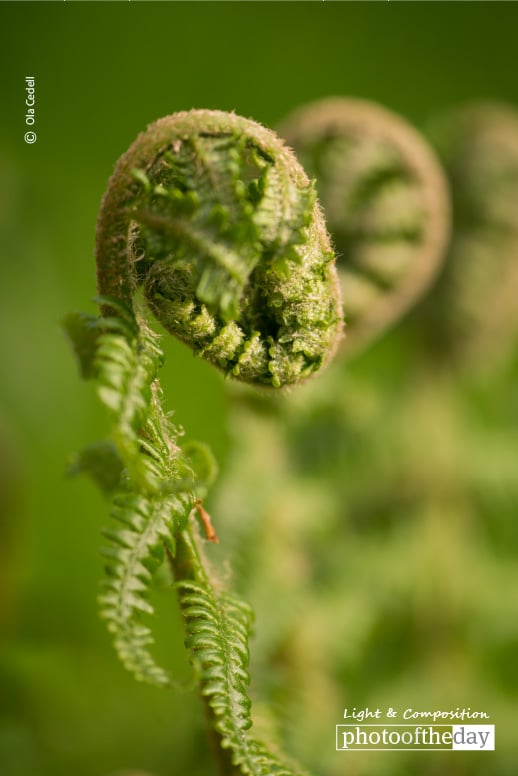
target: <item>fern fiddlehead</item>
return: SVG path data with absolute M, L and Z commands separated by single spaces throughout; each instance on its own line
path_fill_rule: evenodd
M 318 192 L 338 254 L 347 331 L 343 349 L 350 354 L 378 336 L 384 328 L 394 323 L 424 291 L 434 277 L 442 257 L 448 235 L 449 219 L 448 196 L 444 177 L 435 156 L 422 137 L 401 118 L 380 106 L 359 100 L 343 98 L 330 98 L 312 103 L 297 110 L 282 123 L 280 131 L 297 153 L 308 173 L 316 178 Z
M 334 256 L 313 188 L 294 156 L 272 132 L 240 117 L 216 111 L 190 111 L 161 119 L 144 132 L 120 159 L 106 193 L 99 219 L 97 244 L 99 292 L 105 296 L 129 300 L 136 286 L 141 286 L 148 304 L 165 328 L 226 373 L 246 382 L 277 387 L 296 382 L 318 370 L 331 356 L 342 326 L 333 264 Z
M 192 518 L 207 487 L 205 469 L 179 443 L 177 431 L 163 409 L 157 373 L 164 359 L 157 339 L 145 319 L 143 298 L 163 326 L 228 375 L 264 387 L 279 388 L 308 378 L 329 361 L 341 336 L 341 301 L 331 246 L 312 186 L 294 156 L 274 134 L 251 121 L 218 111 L 191 111 L 160 119 L 141 134 L 117 164 L 101 206 L 97 234 L 97 271 L 102 315 L 100 320 L 74 314 L 65 322 L 86 376 L 93 376 L 112 423 L 111 459 L 117 474 L 101 481 L 120 481 L 113 489 L 112 516 L 121 526 L 108 534 L 108 580 L 100 603 L 121 660 L 138 677 L 164 686 L 172 682 L 167 673 L 153 661 L 149 648 L 153 636 L 140 615 L 153 612 L 147 598 L 153 571 L 168 556 L 175 575 L 180 604 L 185 619 L 188 648 L 222 748 L 231 754 L 224 773 L 289 776 L 297 772 L 247 733 L 251 723 L 247 668 L 250 612 L 242 602 L 225 592 L 206 565 Z M 92 450 L 77 465 L 96 473 Z
M 436 119 L 431 128 L 431 135 L 449 178 L 453 204 L 453 235 L 449 251 L 437 285 L 426 309 L 430 332 L 438 352 L 457 361 L 479 366 L 491 364 L 511 350 L 518 334 L 516 295 L 518 283 L 518 112 L 511 106 L 488 103 L 475 103 L 458 108 Z

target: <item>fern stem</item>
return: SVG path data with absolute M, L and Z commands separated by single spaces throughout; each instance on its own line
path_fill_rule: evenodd
M 220 584 L 212 578 L 208 563 L 202 556 L 199 543 L 192 526 L 188 525 L 178 538 L 176 554 L 171 561 L 186 629 L 186 645 L 190 651 L 192 662 L 199 675 L 201 694 L 205 701 L 210 724 L 223 751 L 227 751 L 219 761 L 222 775 L 247 774 L 251 776 L 303 776 L 303 771 L 293 763 L 287 763 L 275 755 L 262 743 L 253 738 L 249 731 L 252 726 L 251 705 L 246 689 L 249 683 L 248 664 L 248 643 L 252 613 L 248 606 L 234 596 L 228 594 Z
M 174 581 L 187 580 L 205 580 L 209 585 L 208 575 L 204 568 L 192 526 L 188 526 L 177 539 L 175 556 L 168 552 L 168 561 Z M 232 751 L 222 746 L 222 736 L 217 727 L 215 713 L 209 702 L 209 698 L 201 694 L 206 720 L 206 733 L 209 746 L 214 758 L 220 776 L 241 776 L 242 772 L 232 761 Z

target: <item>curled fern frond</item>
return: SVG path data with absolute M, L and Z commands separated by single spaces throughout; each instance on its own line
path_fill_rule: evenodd
M 92 377 L 111 421 L 111 447 L 98 448 L 105 459 L 109 449 L 116 464 L 107 480 L 98 477 L 97 461 L 83 455 L 82 463 L 113 497 L 111 516 L 118 526 L 106 532 L 107 581 L 99 601 L 121 661 L 137 678 L 161 685 L 171 685 L 169 674 L 156 664 L 150 652 L 152 632 L 140 619 L 154 612 L 148 598 L 153 574 L 166 556 L 175 572 L 179 597 L 186 623 L 187 643 L 223 750 L 231 752 L 232 771 L 253 776 L 294 776 L 300 774 L 247 734 L 251 722 L 247 672 L 250 611 L 242 602 L 219 590 L 204 567 L 188 517 L 195 511 L 209 528 L 207 539 L 216 537 L 201 501 L 217 470 L 206 445 L 190 443 L 179 446 L 179 433 L 163 410 L 158 371 L 164 360 L 158 339 L 145 320 L 142 295 L 163 326 L 228 374 L 244 381 L 277 388 L 309 377 L 330 360 L 341 334 L 341 301 L 330 243 L 311 183 L 291 152 L 273 133 L 241 117 L 216 111 L 194 111 L 172 115 L 151 125 L 120 159 L 108 187 L 99 216 L 97 238 L 98 288 L 102 314 L 100 320 L 74 315 L 65 323 L 86 377 Z
M 175 114 L 151 124 L 119 160 L 105 196 L 99 218 L 97 246 L 99 292 L 128 302 L 138 286 L 142 288 L 147 302 L 164 327 L 217 367 L 241 381 L 279 388 L 310 376 L 330 360 L 341 332 L 340 295 L 334 267 L 334 256 L 313 187 L 293 154 L 273 132 L 233 114 L 202 110 Z
M 347 332 L 343 347 L 348 354 L 362 347 L 398 319 L 429 285 L 437 270 L 443 254 L 448 234 L 449 216 L 447 188 L 439 165 L 424 139 L 400 117 L 377 105 L 353 99 L 329 98 L 298 109 L 284 121 L 279 130 L 296 152 L 310 175 L 316 178 L 318 192 L 337 252 Z
M 430 332 L 441 354 L 479 365 L 490 364 L 510 350 L 518 335 L 518 306 L 515 301 L 518 291 L 518 111 L 509 105 L 475 103 L 455 110 L 436 120 L 430 131 L 447 173 L 452 194 L 454 219 L 452 243 L 436 289 L 427 308 Z

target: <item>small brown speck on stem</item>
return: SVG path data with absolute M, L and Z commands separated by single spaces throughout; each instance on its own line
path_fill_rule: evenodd
M 207 541 L 217 544 L 219 543 L 219 540 L 211 520 L 211 518 L 207 511 L 203 507 L 200 499 L 198 499 L 195 505 L 194 509 L 198 514 L 202 523 L 204 528 Z

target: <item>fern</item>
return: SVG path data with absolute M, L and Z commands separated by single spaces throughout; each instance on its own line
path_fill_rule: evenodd
M 447 185 L 439 163 L 422 137 L 403 119 L 380 106 L 356 99 L 328 98 L 298 108 L 283 123 L 281 131 L 300 157 L 308 172 L 316 178 L 318 193 L 340 258 L 339 267 L 348 335 L 342 349 L 348 356 L 361 349 L 399 319 L 425 291 L 439 269 L 449 235 L 449 211 Z
M 253 776 L 294 776 L 301 773 L 248 734 L 252 724 L 247 655 L 252 613 L 244 603 L 218 587 L 206 567 L 193 526 L 194 513 L 209 521 L 201 502 L 216 466 L 203 443 L 178 444 L 179 434 L 162 407 L 162 395 L 157 375 L 165 359 L 157 336 L 148 326 L 135 293 L 141 285 L 145 300 L 164 326 L 225 372 L 245 381 L 275 388 L 307 378 L 330 360 L 341 334 L 341 303 L 330 243 L 312 186 L 292 154 L 273 133 L 239 117 L 211 111 L 195 111 L 162 119 L 142 134 L 118 163 L 101 207 L 97 238 L 98 283 L 102 316 L 69 315 L 64 324 L 80 361 L 83 377 L 92 378 L 111 423 L 111 442 L 89 447 L 74 463 L 75 471 L 88 471 L 112 500 L 111 515 L 114 527 L 105 532 L 106 579 L 99 603 L 121 661 L 138 679 L 166 687 L 173 683 L 169 673 L 156 663 L 150 651 L 154 636 L 141 617 L 154 614 L 148 597 L 155 572 L 167 557 L 175 576 L 177 593 L 185 621 L 187 646 L 222 752 L 231 752 L 223 772 Z M 216 538 L 207 522 L 207 540 Z M 101 472 L 101 460 L 110 470 Z

